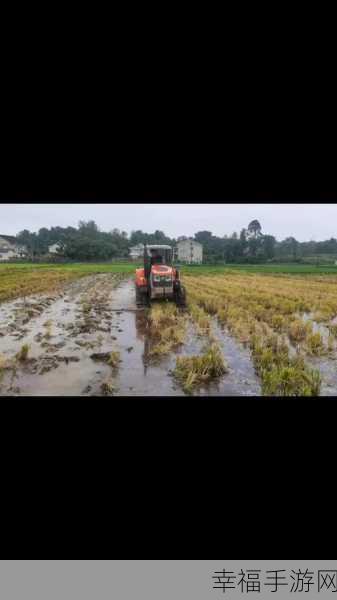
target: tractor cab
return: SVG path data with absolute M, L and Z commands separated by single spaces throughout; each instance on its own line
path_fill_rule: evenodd
M 181 305 L 185 305 L 185 289 L 180 285 L 179 271 L 172 265 L 173 257 L 173 249 L 167 245 L 144 245 L 144 267 L 136 270 L 136 296 L 137 304 L 148 304 L 155 299 L 161 299 L 172 300 Z
M 144 248 L 144 266 L 147 261 L 149 266 L 164 265 L 162 266 L 172 267 L 172 263 L 173 251 L 171 247 L 167 245 L 146 245 Z

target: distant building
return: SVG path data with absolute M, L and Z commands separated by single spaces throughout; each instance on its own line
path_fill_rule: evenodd
M 129 253 L 130 258 L 134 260 L 143 257 L 144 251 L 144 244 L 139 244 L 130 248 Z
M 177 262 L 181 263 L 194 264 L 202 264 L 203 260 L 203 246 L 198 242 L 192 239 L 185 239 L 178 242 L 174 251 L 174 258 Z
M 49 246 L 48 247 L 48 253 L 51 254 L 59 254 L 59 251 L 62 250 L 62 244 L 59 242 L 53 244 Z
M 27 250 L 25 246 L 19 244 L 14 236 L 0 235 L 0 261 L 6 261 L 12 259 L 19 258 L 23 258 L 27 254 Z

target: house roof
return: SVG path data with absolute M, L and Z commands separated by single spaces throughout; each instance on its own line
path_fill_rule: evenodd
M 14 244 L 18 244 L 17 240 L 15 236 L 11 236 L 5 235 L 0 234 L 0 238 L 1 238 L 5 240 L 10 243 Z
M 170 250 L 172 249 L 171 246 L 167 245 L 151 244 L 153 245 L 147 245 L 147 249 L 151 250 L 162 249 Z

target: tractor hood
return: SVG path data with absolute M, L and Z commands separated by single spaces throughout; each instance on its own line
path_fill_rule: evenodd
M 167 277 L 172 276 L 173 272 L 173 271 L 172 267 L 160 265 L 153 265 L 152 268 L 152 274 L 156 276 L 165 276 Z

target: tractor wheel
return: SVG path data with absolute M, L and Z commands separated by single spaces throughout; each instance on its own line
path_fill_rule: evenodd
M 138 307 L 143 306 L 144 302 L 143 295 L 140 291 L 138 287 L 136 287 L 136 303 Z
M 177 289 L 176 294 L 176 302 L 177 306 L 182 307 L 186 307 L 186 291 L 185 287 L 181 286 Z
M 147 293 L 143 293 L 138 289 L 140 288 L 136 287 L 136 301 L 137 307 L 141 307 L 148 306 L 149 304 L 148 295 Z

